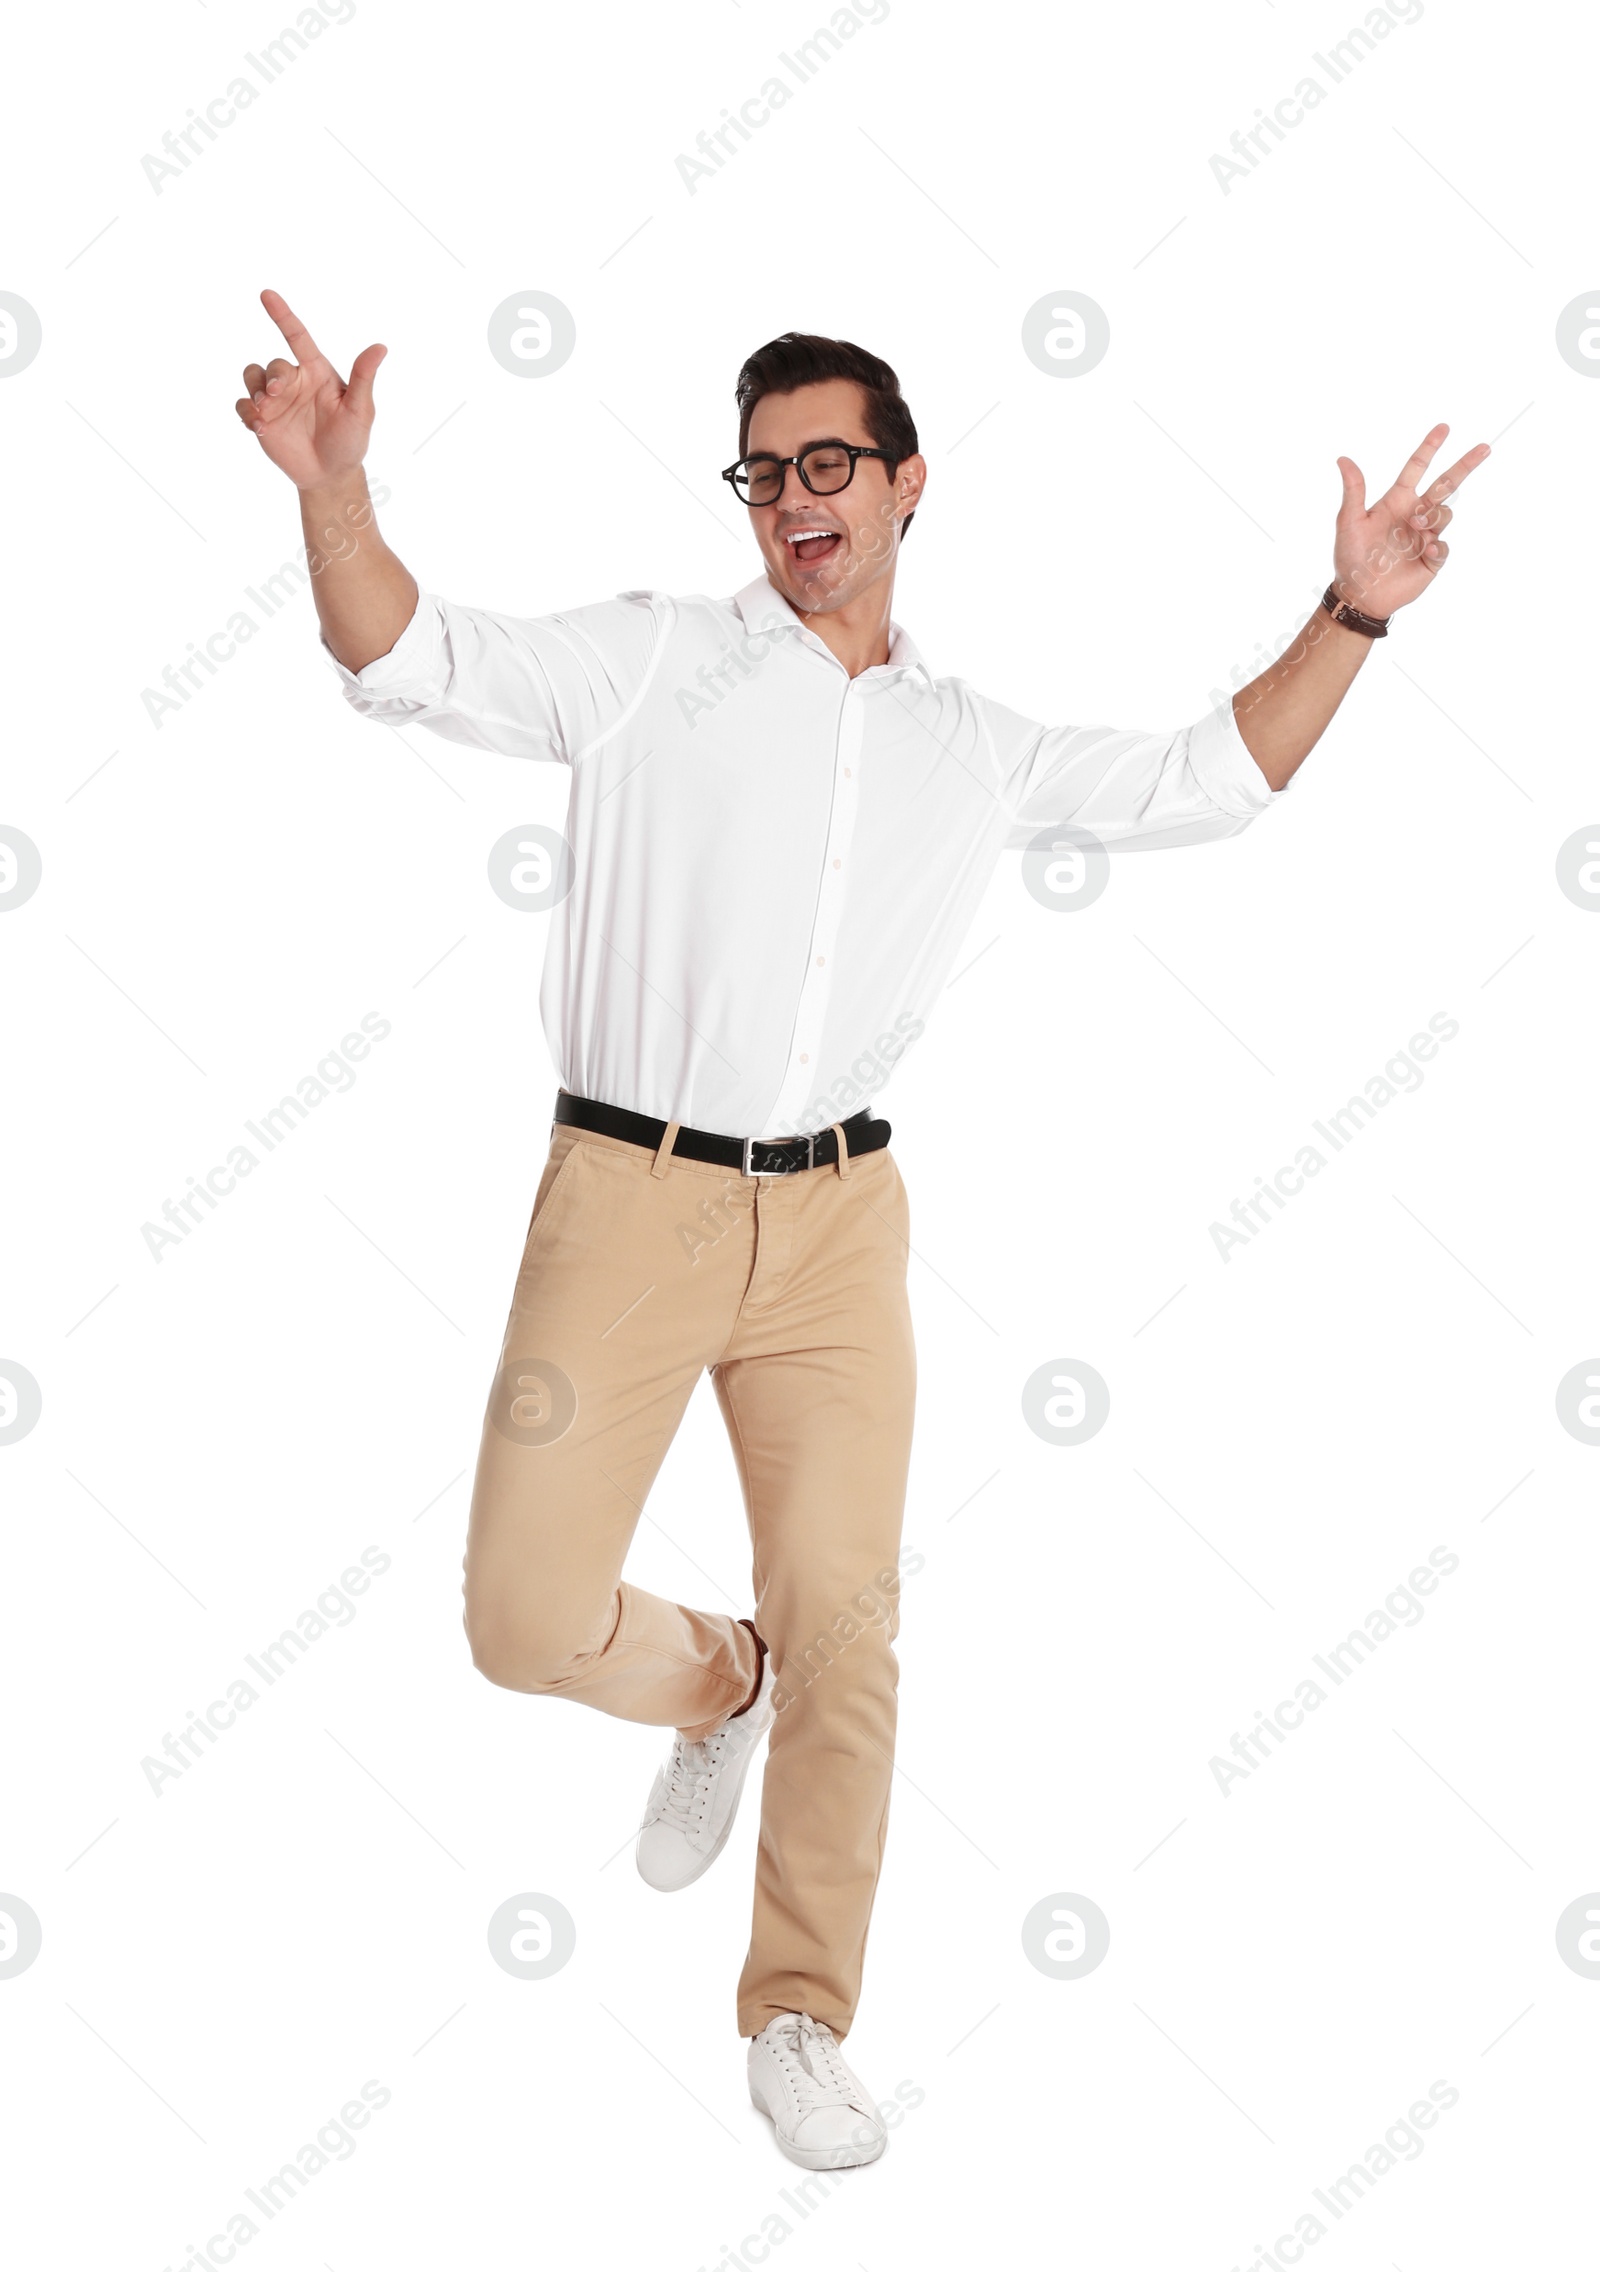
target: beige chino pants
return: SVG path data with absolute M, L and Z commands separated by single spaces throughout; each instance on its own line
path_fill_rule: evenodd
M 776 1710 L 764 1778 L 751 1944 L 738 1987 L 738 2029 L 752 2036 L 780 2012 L 806 2010 L 844 2037 L 854 2014 L 886 1829 L 896 1717 L 898 1561 L 916 1379 L 905 1279 L 909 1224 L 906 1192 L 889 1149 L 767 1180 L 671 1156 L 672 1126 L 658 1151 L 558 1125 L 541 1178 L 483 1429 L 465 1564 L 465 1621 L 475 1663 L 495 1683 L 530 1694 L 564 1697 L 628 1720 L 708 1735 L 747 1701 L 760 1667 L 750 1629 L 729 1613 L 683 1606 L 626 1583 L 620 1573 L 648 1492 L 701 1372 L 710 1369 L 741 1479 L 753 1550 L 754 1623 L 774 1662 Z

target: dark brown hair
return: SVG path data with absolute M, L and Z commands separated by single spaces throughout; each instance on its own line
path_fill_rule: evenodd
M 864 392 L 864 423 L 874 446 L 893 454 L 886 471 L 891 481 L 901 461 L 918 452 L 917 431 L 894 370 L 885 361 L 851 342 L 789 331 L 759 348 L 744 362 L 734 390 L 740 414 L 738 455 L 746 455 L 752 414 L 757 403 L 768 393 L 786 394 L 808 385 L 837 378 L 856 382 Z M 912 512 L 901 523 L 902 539 L 915 516 Z

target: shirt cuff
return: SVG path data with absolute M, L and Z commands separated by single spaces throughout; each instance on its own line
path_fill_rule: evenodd
M 1224 706 L 1210 710 L 1189 729 L 1188 761 L 1206 795 L 1223 811 L 1242 816 L 1260 812 L 1288 791 L 1271 789 L 1239 730 L 1231 699 Z
M 321 643 L 325 657 L 348 692 L 373 693 L 412 698 L 435 695 L 443 679 L 443 625 L 440 607 L 432 595 L 420 591 L 412 617 L 390 650 L 354 673 L 341 663 L 322 634 Z

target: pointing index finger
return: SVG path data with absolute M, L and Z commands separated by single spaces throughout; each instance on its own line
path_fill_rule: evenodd
M 303 366 L 312 362 L 325 360 L 311 335 L 280 293 L 267 288 L 259 295 L 269 315 L 280 330 L 298 362 Z
M 1449 430 L 1448 424 L 1440 423 L 1430 430 L 1401 470 L 1396 485 L 1416 491 L 1420 489 L 1421 479 Z

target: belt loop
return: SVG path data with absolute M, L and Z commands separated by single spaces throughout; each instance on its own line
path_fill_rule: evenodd
M 652 1165 L 651 1175 L 662 1180 L 668 1175 L 671 1155 L 679 1132 L 680 1124 L 675 1121 L 669 1121 Z
M 831 1125 L 832 1131 L 836 1136 L 838 1148 L 838 1174 L 841 1180 L 846 1179 L 851 1172 L 847 1140 L 843 1126 L 837 1123 Z

